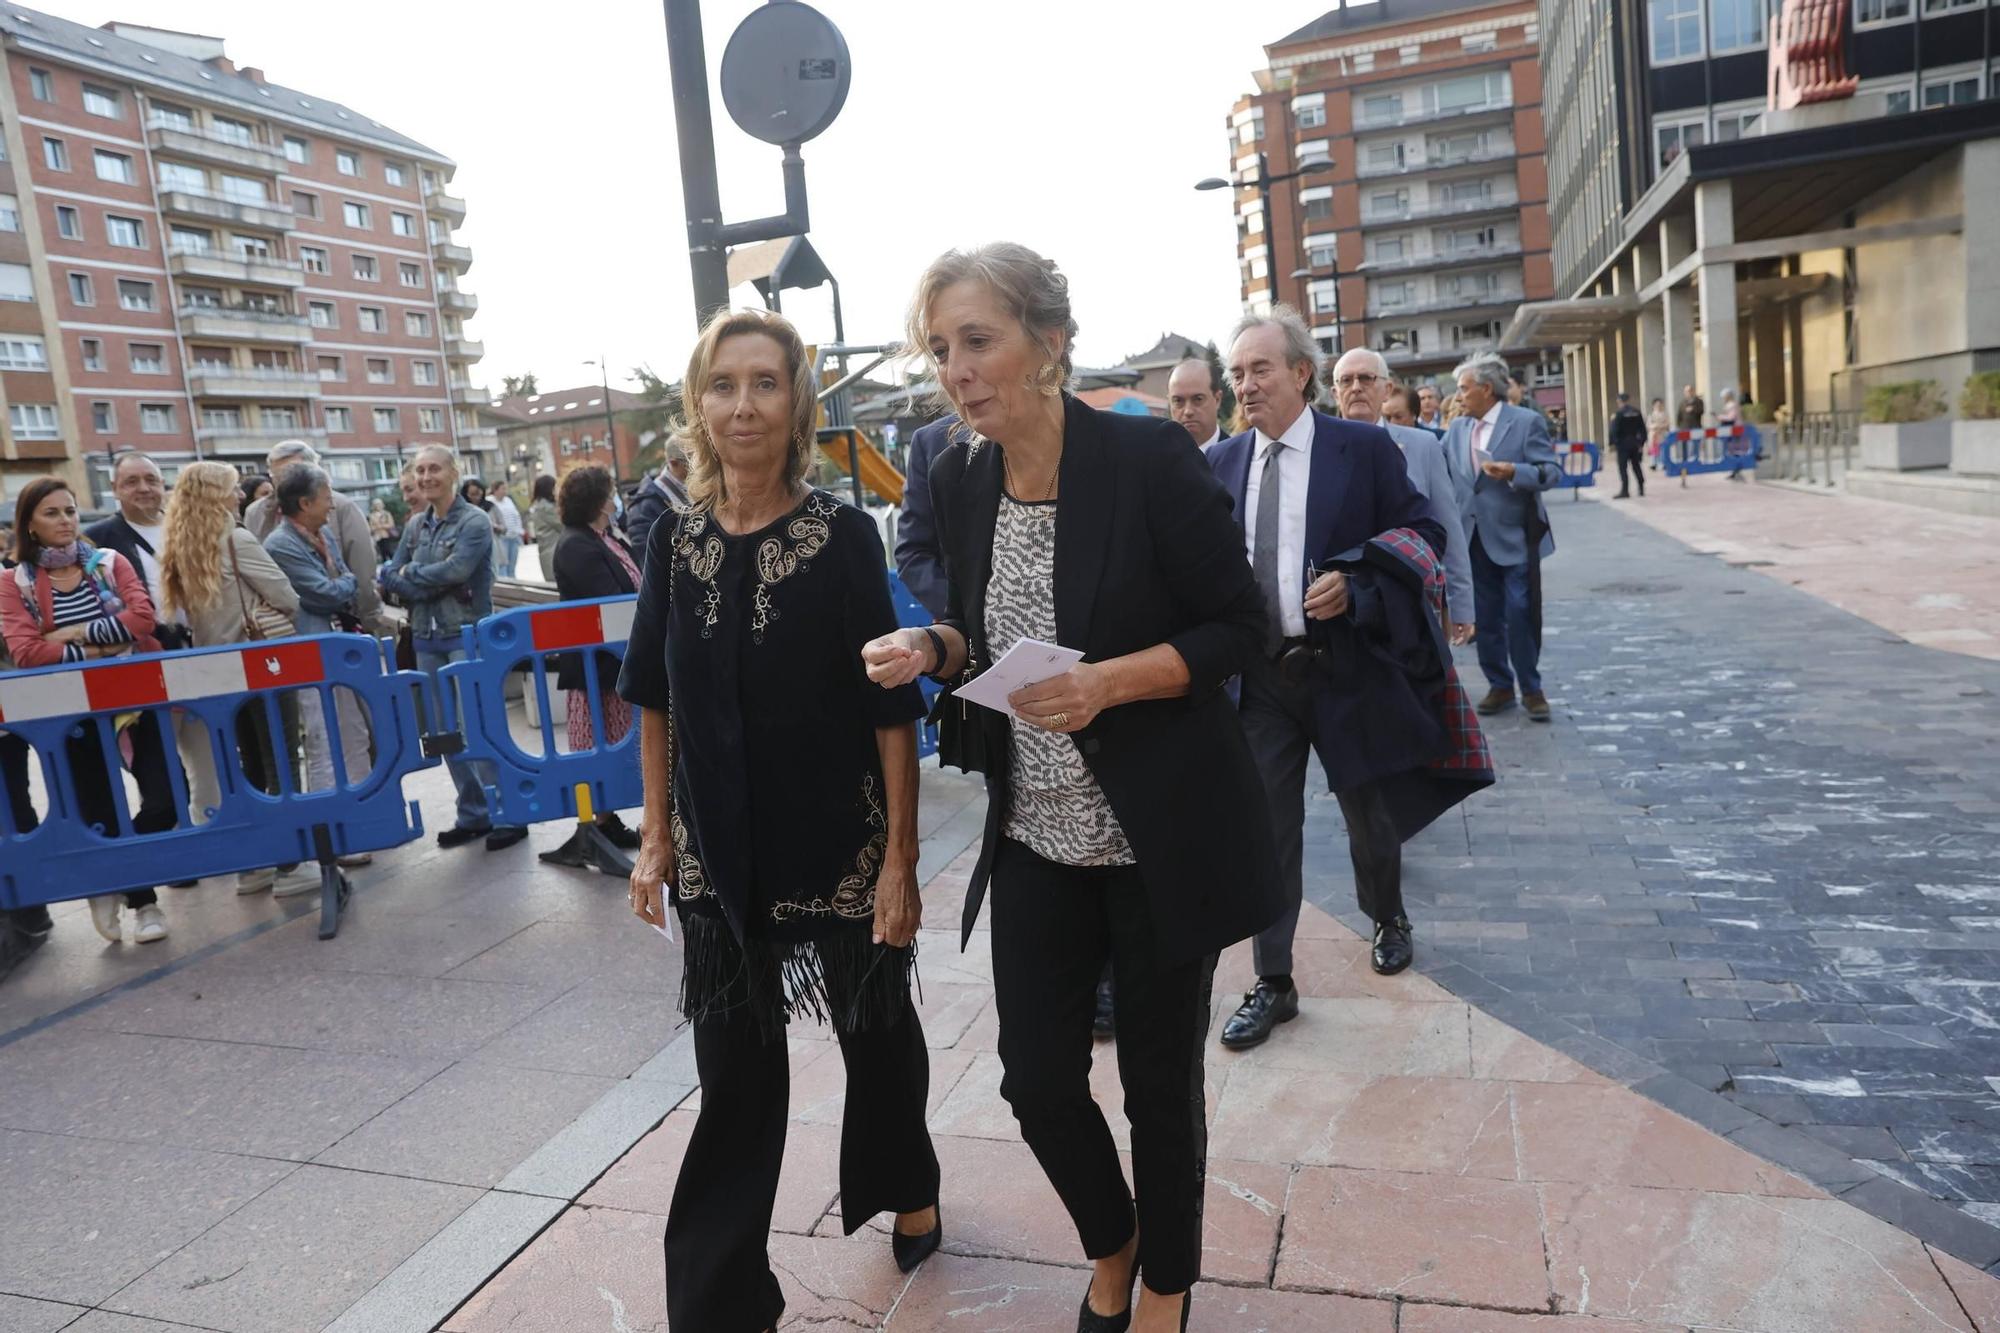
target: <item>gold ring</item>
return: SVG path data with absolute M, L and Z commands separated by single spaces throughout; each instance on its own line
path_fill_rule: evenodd
M 1060 711 L 1051 717 L 1051 724 L 1053 728 L 1059 730 L 1067 726 L 1069 721 L 1067 711 Z

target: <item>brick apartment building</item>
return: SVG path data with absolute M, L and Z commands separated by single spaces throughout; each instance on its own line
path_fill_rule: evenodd
M 638 481 L 640 451 L 655 440 L 655 431 L 639 429 L 634 416 L 653 413 L 659 404 L 621 389 L 609 389 L 609 414 L 606 408 L 606 390 L 599 384 L 500 398 L 483 416 L 497 428 L 508 478 L 519 483 L 541 472 L 560 477 L 576 466 L 595 464 L 609 468 L 618 481 Z
M 102 506 L 110 452 L 135 447 L 157 456 L 169 475 L 196 457 L 256 468 L 274 440 L 302 436 L 328 454 L 337 485 L 353 491 L 394 481 L 402 454 L 432 441 L 498 458 L 498 435 L 476 421 L 487 394 L 468 378 L 483 349 L 463 328 L 478 303 L 459 283 L 473 256 L 452 238 L 466 205 L 447 192 L 452 160 L 339 104 L 283 87 L 225 57 L 221 39 L 114 22 L 97 29 L 9 5 L 0 11 L 6 77 L 0 83 L 0 392 L 6 407 L 0 490 L 10 493 L 24 476 L 59 471 Z
M 1399 377 L 1442 381 L 1455 363 L 1479 351 L 1500 350 L 1502 335 L 1517 304 L 1552 294 L 1536 3 L 1531 0 L 1379 0 L 1369 5 L 1335 9 L 1265 48 L 1269 66 L 1254 75 L 1259 90 L 1237 102 L 1228 121 L 1235 179 L 1255 182 L 1261 151 L 1274 177 L 1321 160 L 1332 165 L 1271 187 L 1271 237 L 1265 237 L 1257 189 L 1235 190 L 1243 298 L 1252 309 L 1267 309 L 1275 299 L 1298 307 L 1329 354 L 1361 345 L 1382 351 Z M 1562 366 L 1553 350 L 1504 348 L 1544 406 L 1562 403 Z

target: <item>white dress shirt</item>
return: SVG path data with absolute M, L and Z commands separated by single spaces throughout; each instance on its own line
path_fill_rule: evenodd
M 1204 455 L 1223 438 L 1219 424 L 1208 440 L 1199 444 L 1198 449 Z
M 1484 449 L 1489 451 L 1500 421 L 1504 400 L 1496 400 L 1485 415 L 1475 420 L 1469 433 L 1471 453 L 1468 458 L 1468 474 L 1476 480 L 1482 475 L 1477 450 Z
M 1305 637 L 1304 590 L 1304 545 L 1312 444 L 1315 428 L 1313 412 L 1308 405 L 1275 442 L 1259 429 L 1254 432 L 1252 460 L 1245 492 L 1244 513 L 1245 544 L 1254 566 L 1256 521 L 1260 497 L 1262 472 L 1268 449 L 1281 449 L 1279 459 L 1282 510 L 1279 516 L 1278 586 L 1281 611 L 1281 635 L 1286 638 Z

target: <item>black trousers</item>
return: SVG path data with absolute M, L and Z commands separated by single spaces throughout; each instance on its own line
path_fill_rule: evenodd
M 669 1328 L 704 1333 L 759 1333 L 780 1323 L 785 1301 L 769 1262 L 767 1245 L 785 1146 L 789 1092 L 788 1047 L 782 1037 L 766 1042 L 745 1009 L 693 1024 L 701 1106 L 674 1191 L 664 1240 Z M 914 1005 L 907 1000 L 904 1015 L 894 1023 L 857 1032 L 836 1031 L 847 1076 L 841 1140 L 840 1198 L 843 1226 L 850 1235 L 879 1212 L 917 1212 L 938 1202 L 939 1168 L 924 1119 L 928 1088 L 928 1055 Z
M 1401 841 L 1379 783 L 1365 782 L 1335 794 L 1346 824 L 1358 906 L 1362 912 L 1378 924 L 1406 916 L 1401 891 Z
M 1199 1278 L 1207 1138 L 1203 1065 L 1215 956 L 1169 965 L 1159 961 L 1146 893 L 1137 867 L 1072 867 L 1048 861 L 1024 845 L 1007 839 L 995 852 L 990 911 L 1003 1097 L 1075 1224 L 1086 1255 L 1094 1260 L 1114 1254 L 1130 1240 L 1137 1217 L 1140 1262 L 1147 1287 L 1166 1296 L 1188 1289 Z M 1095 989 L 1108 956 L 1113 972 L 1117 1056 L 1132 1144 L 1134 1186 L 1128 1188 L 1110 1130 L 1090 1090 Z
M 39 819 L 32 802 L 30 788 L 30 761 L 32 752 L 27 742 L 19 736 L 6 732 L 0 732 L 0 786 L 4 791 L 13 832 L 22 835 L 38 827 Z
M 1615 448 L 1621 495 L 1629 493 L 1635 480 L 1639 494 L 1644 495 L 1644 469 L 1640 445 L 1619 445 Z
M 133 833 L 159 832 L 176 827 L 179 817 L 169 765 L 179 767 L 178 755 L 171 752 L 164 736 L 158 710 L 147 710 L 126 730 L 131 746 L 131 769 L 140 793 L 140 807 L 132 815 Z M 109 729 L 109 718 L 83 720 L 65 739 L 80 813 L 85 822 L 99 827 L 107 837 L 121 836 L 113 787 L 122 780 L 115 768 L 107 767 L 98 728 Z M 149 888 L 125 893 L 125 904 L 135 908 L 156 903 L 156 892 Z

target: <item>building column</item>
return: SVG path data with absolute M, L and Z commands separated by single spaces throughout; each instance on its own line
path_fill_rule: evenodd
M 1738 356 L 1739 328 L 1735 262 L 1702 263 L 1697 270 L 1697 288 L 1704 332 L 1701 355 L 1703 389 L 1713 411 L 1717 408 L 1725 389 L 1741 388 L 1742 378 Z M 1696 245 L 1705 252 L 1734 243 L 1732 185 L 1727 179 L 1698 183 L 1695 194 Z
M 1786 313 L 1788 303 L 1768 306 L 1753 317 L 1751 332 L 1754 346 L 1754 378 L 1751 394 L 1755 400 L 1773 412 L 1790 400 L 1784 358 Z
M 1635 385 L 1638 406 L 1642 412 L 1648 412 L 1653 397 L 1659 397 L 1671 405 L 1676 397 L 1667 387 L 1664 356 L 1665 327 L 1660 303 L 1645 303 L 1640 306 L 1635 321 L 1636 348 Z M 1660 251 L 1651 245 L 1642 243 L 1635 246 L 1631 258 L 1632 290 L 1641 293 L 1660 277 Z
M 1669 288 L 1662 293 L 1660 304 L 1662 331 L 1660 343 L 1662 376 L 1666 390 L 1664 394 L 1670 414 L 1676 410 L 1682 387 L 1695 381 L 1695 363 L 1692 292 L 1684 289 Z M 1659 266 L 1663 275 L 1693 250 L 1693 227 L 1689 220 L 1679 217 L 1662 220 L 1659 236 Z

